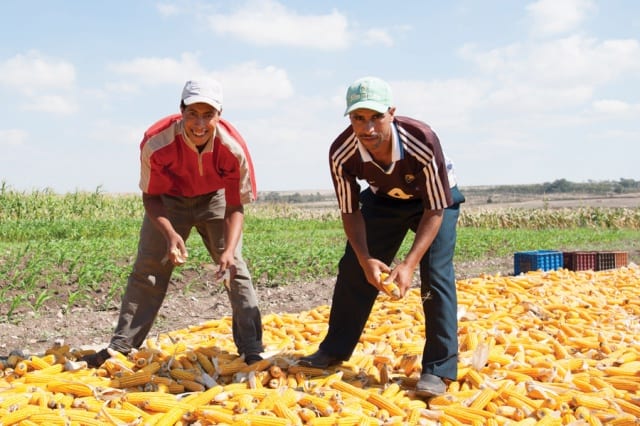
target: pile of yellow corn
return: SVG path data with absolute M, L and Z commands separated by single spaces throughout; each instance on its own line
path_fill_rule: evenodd
M 381 294 L 354 355 L 348 362 L 326 371 L 296 366 L 297 359 L 314 351 L 326 332 L 329 307 L 323 306 L 297 314 L 271 314 L 264 317 L 265 360 L 249 366 L 235 353 L 229 317 L 148 339 L 143 348 L 127 357 L 116 354 L 99 369 L 89 369 L 74 360 L 82 353 L 62 345 L 54 345 L 47 353 L 23 359 L 14 355 L 0 366 L 0 425 L 408 425 L 635 425 L 640 417 L 640 270 L 635 266 L 607 271 L 567 271 L 531 272 L 516 277 L 487 275 L 458 282 L 460 351 L 458 380 L 449 384 L 446 394 L 424 402 L 412 393 L 421 370 L 420 361 L 424 338 L 424 321 L 418 289 L 413 289 L 403 300 L 395 301 Z

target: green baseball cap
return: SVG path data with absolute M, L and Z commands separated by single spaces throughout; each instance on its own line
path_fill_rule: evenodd
M 352 83 L 348 88 L 346 98 L 347 107 L 344 116 L 355 110 L 361 108 L 371 109 L 380 113 L 385 113 L 392 105 L 392 96 L 390 86 L 384 81 L 376 77 L 363 77 Z

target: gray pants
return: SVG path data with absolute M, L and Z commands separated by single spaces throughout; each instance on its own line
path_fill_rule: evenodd
M 145 214 L 141 228 L 137 255 L 123 298 L 118 322 L 109 347 L 124 353 L 141 346 L 148 334 L 166 295 L 170 278 L 174 267 L 171 262 L 161 263 L 166 253 L 166 240 Z M 168 217 L 174 228 L 186 242 L 193 227 L 197 230 L 213 260 L 217 263 L 225 245 L 223 233 L 225 204 L 224 191 L 191 198 L 163 196 L 163 202 L 167 210 Z M 239 354 L 259 353 L 263 351 L 261 316 L 250 273 L 242 257 L 242 242 L 240 242 L 235 253 L 237 273 L 227 292 L 232 308 L 232 326 L 233 338 Z

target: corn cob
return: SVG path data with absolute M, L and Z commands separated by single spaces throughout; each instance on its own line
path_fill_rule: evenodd
M 395 282 L 388 282 L 384 281 L 389 277 L 389 274 L 385 272 L 380 272 L 379 282 L 383 289 L 384 293 L 393 299 L 396 300 L 400 299 L 401 297 L 400 289 Z
M 379 394 L 374 392 L 370 392 L 366 400 L 376 405 L 380 409 L 386 410 L 390 415 L 395 416 L 404 416 L 405 414 L 404 410 L 403 410 L 394 403 L 386 399 Z
M 24 420 L 28 419 L 35 414 L 41 411 L 40 407 L 29 405 L 25 405 L 23 408 L 19 408 L 0 417 L 1 423 L 3 426 L 8 425 L 12 425 L 17 424 Z
M 109 382 L 111 387 L 120 388 L 128 388 L 143 385 L 147 383 L 151 382 L 152 375 L 150 371 L 144 370 L 137 371 L 137 372 L 121 376 L 121 377 L 113 379 Z

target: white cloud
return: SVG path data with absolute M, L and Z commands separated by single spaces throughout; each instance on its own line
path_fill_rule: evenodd
M 23 110 L 44 112 L 62 115 L 68 115 L 77 111 L 77 106 L 74 101 L 66 97 L 55 95 L 44 95 L 42 96 L 34 96 L 28 99 L 21 107 Z
M 37 51 L 32 50 L 24 54 L 19 54 L 0 63 L 0 85 L 10 86 L 14 89 L 25 94 L 31 95 L 44 89 L 69 89 L 73 87 L 76 77 L 75 69 L 73 65 L 65 61 L 46 57 Z
M 171 58 L 138 58 L 131 61 L 112 65 L 113 69 L 119 73 L 135 77 L 134 81 L 129 81 L 125 83 L 111 83 L 108 88 L 122 92 L 135 92 L 137 87 L 141 85 L 152 85 L 169 84 L 181 86 L 188 78 L 212 78 L 217 80 L 222 84 L 225 100 L 225 106 L 232 105 L 236 108 L 252 108 L 270 106 L 276 102 L 293 96 L 293 87 L 284 69 L 272 66 L 261 66 L 254 62 L 248 62 L 236 64 L 224 69 L 206 70 L 198 60 L 198 54 L 184 53 L 179 61 Z
M 130 61 L 111 64 L 110 67 L 116 73 L 137 77 L 139 84 L 152 85 L 163 84 L 167 83 L 174 84 L 183 84 L 186 79 L 194 75 L 204 75 L 205 72 L 198 59 L 199 55 L 194 53 L 187 52 L 180 55 L 180 59 L 167 58 L 147 57 L 137 58 Z
M 284 45 L 327 50 L 344 49 L 349 45 L 348 23 L 346 17 L 337 11 L 333 10 L 330 14 L 320 15 L 300 15 L 274 0 L 251 0 L 230 14 L 212 14 L 209 19 L 211 29 L 218 34 L 228 34 L 257 45 Z
M 0 146 L 19 145 L 23 145 L 26 141 L 28 137 L 28 133 L 21 129 L 13 129 L 1 130 L 0 128 Z
M 561 34 L 576 29 L 591 13 L 595 11 L 596 7 L 592 0 L 539 0 L 534 3 L 529 4 L 526 8 L 530 15 L 533 22 L 533 26 L 532 30 L 534 34 L 545 36 Z
M 390 35 L 387 30 L 383 29 L 371 29 L 364 32 L 364 43 L 368 45 L 382 45 L 388 47 L 395 45 L 393 39 Z
M 441 128 L 449 126 L 459 126 L 467 123 L 474 109 L 481 105 L 483 99 L 486 95 L 487 83 L 479 80 L 451 79 L 449 80 L 436 80 L 428 82 L 418 81 L 406 81 L 390 82 L 394 95 L 394 102 L 397 108 L 397 114 L 413 116 L 431 124 L 435 127 Z
M 492 81 L 493 89 L 487 93 L 485 106 L 492 107 L 505 114 L 512 114 L 516 112 L 543 113 L 551 111 L 559 112 L 591 102 L 596 92 L 602 89 L 608 84 L 625 77 L 634 78 L 640 70 L 640 43 L 634 39 L 600 41 L 596 39 L 576 35 L 538 43 L 517 43 L 483 52 L 472 45 L 465 45 L 459 52 L 462 57 L 474 63 L 483 74 L 487 81 Z
M 592 106 L 594 111 L 605 114 L 614 115 L 625 116 L 631 114 L 636 114 L 636 118 L 640 112 L 640 104 L 632 104 L 623 101 L 611 99 L 601 99 L 603 100 L 593 101 Z
M 157 5 L 156 3 L 156 8 L 160 14 L 161 15 L 165 17 L 168 17 L 176 15 L 180 12 L 180 10 L 177 5 L 172 4 L 168 3 L 158 3 Z
M 275 105 L 279 101 L 289 98 L 293 95 L 294 90 L 285 70 L 272 66 L 260 66 L 254 62 L 246 62 L 212 74 L 222 83 L 227 105 L 234 105 L 234 108 L 255 108 Z
M 503 82 L 524 82 L 562 86 L 571 85 L 600 84 L 619 77 L 625 73 L 637 72 L 640 68 L 640 43 L 634 39 L 601 41 L 580 36 L 571 36 L 543 43 L 523 44 L 514 44 L 486 51 L 480 51 L 470 44 L 463 46 L 459 51 L 462 57 L 471 61 L 488 75 L 495 76 Z

